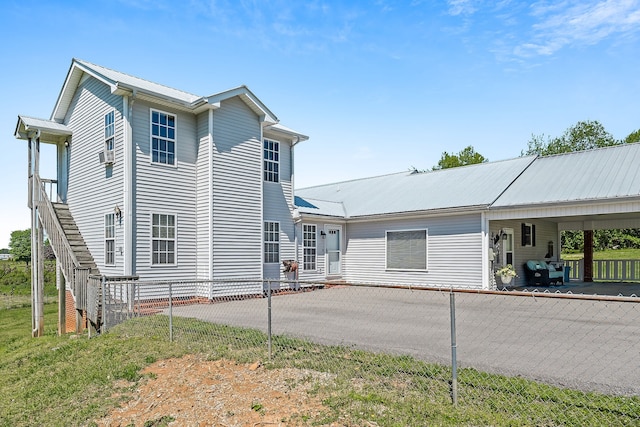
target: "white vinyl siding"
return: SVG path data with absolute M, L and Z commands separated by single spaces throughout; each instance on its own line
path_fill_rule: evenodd
M 263 185 L 262 172 L 262 143 L 259 117 L 238 97 L 221 102 L 221 107 L 214 111 L 213 130 L 211 196 L 213 206 L 212 210 L 213 274 L 215 278 L 261 277 L 263 273 L 262 225 L 263 221 L 262 190 Z
M 123 139 L 122 98 L 111 93 L 110 87 L 88 76 L 82 80 L 74 95 L 64 122 L 75 131 L 67 149 L 69 154 L 68 167 L 69 172 L 66 202 L 83 238 L 101 273 L 113 275 L 122 274 L 121 270 L 105 263 L 105 224 L 100 219 L 105 212 L 111 212 L 116 205 L 123 206 L 123 162 L 115 163 L 106 174 L 104 165 L 100 164 L 99 153 L 105 150 L 105 116 L 113 112 L 114 116 L 114 151 L 116 159 L 122 155 Z M 115 244 L 116 248 L 124 245 L 124 233 L 116 233 Z
M 162 214 L 152 214 L 152 264 L 156 265 L 165 264 L 172 265 L 176 263 L 176 219 L 174 215 Z
M 264 263 L 279 263 L 280 259 L 280 228 L 278 222 L 274 222 L 266 221 L 264 224 Z
M 151 155 L 153 163 L 159 163 L 163 164 L 174 165 L 176 161 L 176 116 L 168 113 L 151 109 Z
M 420 230 L 386 231 L 386 265 L 387 269 L 405 270 L 427 270 L 427 240 L 428 234 L 426 229 Z
M 345 247 L 343 278 L 348 281 L 378 283 L 410 283 L 415 285 L 436 286 L 452 286 L 482 288 L 482 250 L 488 250 L 482 246 L 481 214 L 460 215 L 436 216 L 411 219 L 376 221 L 350 222 L 346 230 L 346 236 L 348 243 Z M 386 231 L 419 230 L 428 229 L 428 270 L 386 270 Z
M 303 224 L 303 270 L 308 271 L 315 271 L 317 267 L 317 226 L 314 224 Z
M 111 214 L 106 214 L 104 219 L 105 227 L 104 232 L 105 230 L 105 265 L 115 265 L 115 216 L 112 212 Z

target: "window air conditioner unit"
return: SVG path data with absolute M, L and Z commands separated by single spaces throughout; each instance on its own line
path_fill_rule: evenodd
M 113 164 L 115 159 L 115 154 L 113 150 L 103 150 L 105 151 L 99 152 L 99 160 L 101 164 L 110 165 L 108 164 Z

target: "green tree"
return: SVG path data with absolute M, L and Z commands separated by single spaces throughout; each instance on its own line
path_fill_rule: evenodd
M 623 141 L 625 143 L 631 143 L 640 142 L 640 129 L 630 133 Z
M 437 170 L 451 168 L 473 164 L 483 163 L 489 160 L 474 150 L 473 146 L 468 146 L 456 154 L 450 154 L 447 152 L 443 152 L 442 156 L 437 165 L 433 167 L 433 170 Z
M 9 247 L 11 255 L 12 253 L 14 261 L 23 261 L 28 264 L 31 258 L 31 232 L 30 228 L 25 230 L 17 230 L 12 232 L 10 238 Z
M 597 121 L 580 121 L 567 129 L 560 137 L 553 138 L 543 135 L 532 135 L 532 137 L 528 142 L 528 146 L 526 151 L 522 152 L 523 155 L 540 155 L 544 156 L 591 149 L 621 144 L 625 141 L 616 141 L 611 134 L 605 130 L 604 126 Z

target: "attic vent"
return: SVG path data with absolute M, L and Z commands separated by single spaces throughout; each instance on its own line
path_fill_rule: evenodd
M 113 150 L 105 150 L 101 152 L 99 152 L 99 160 L 101 164 L 110 165 L 114 163 L 115 158 L 115 154 Z

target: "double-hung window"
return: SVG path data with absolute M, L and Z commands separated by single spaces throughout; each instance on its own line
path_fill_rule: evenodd
M 317 228 L 315 224 L 303 224 L 303 270 L 316 270 L 317 248 Z
M 266 221 L 264 224 L 264 263 L 279 263 L 280 254 L 279 253 L 279 222 L 274 222 Z
M 152 264 L 156 265 L 167 264 L 176 264 L 176 223 L 174 215 L 160 214 L 152 214 Z
M 105 265 L 115 265 L 115 215 L 112 213 L 105 215 L 105 226 L 104 230 L 105 246 Z
M 277 141 L 266 139 L 264 139 L 264 158 L 263 162 L 264 176 L 264 180 L 270 182 L 279 182 L 279 147 L 280 143 Z
M 104 122 L 104 141 L 105 139 L 104 147 L 105 151 L 109 151 L 113 152 L 114 148 L 115 128 L 115 114 L 113 110 L 105 115 Z
M 152 110 L 151 113 L 151 148 L 152 162 L 170 165 L 175 165 L 176 147 L 176 116 L 168 113 Z
M 386 231 L 386 268 L 396 270 L 427 270 L 427 240 L 428 234 L 426 229 L 412 230 L 390 231 Z

